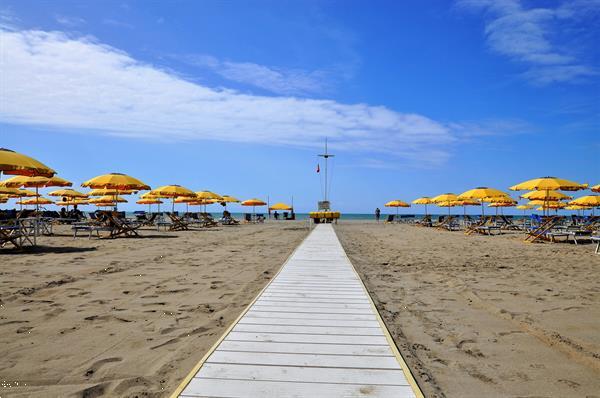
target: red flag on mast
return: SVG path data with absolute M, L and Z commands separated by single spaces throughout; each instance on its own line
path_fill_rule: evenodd
M 320 166 L 318 163 L 316 171 L 318 174 L 320 171 Z

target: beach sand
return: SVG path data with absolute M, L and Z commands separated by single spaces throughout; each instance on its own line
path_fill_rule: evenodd
M 389 225 L 343 221 L 335 228 L 349 256 L 361 275 L 391 333 L 427 397 L 600 397 L 600 256 L 594 254 L 592 245 L 552 244 L 526 244 L 522 242 L 523 234 L 508 234 L 500 236 L 466 236 L 461 232 L 452 232 L 407 225 Z
M 280 222 L 261 225 L 245 225 L 175 233 L 143 231 L 143 239 L 89 240 L 85 237 L 73 240 L 67 226 L 54 228 L 59 236 L 41 238 L 42 247 L 34 254 L 0 254 L 0 396 L 55 397 L 79 396 L 160 397 L 168 396 L 227 328 L 266 284 L 308 232 L 305 222 Z

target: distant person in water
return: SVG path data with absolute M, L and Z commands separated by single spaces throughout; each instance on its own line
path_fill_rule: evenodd
M 375 217 L 377 222 L 381 221 L 380 220 L 380 218 L 381 210 L 379 208 L 376 208 L 375 211 Z

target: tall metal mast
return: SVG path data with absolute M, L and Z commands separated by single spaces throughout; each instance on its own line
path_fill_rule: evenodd
M 324 172 L 325 180 L 324 201 L 327 202 L 328 200 L 328 158 L 333 157 L 336 155 L 329 154 L 328 151 L 327 140 L 327 136 L 325 139 L 325 153 L 317 155 L 320 157 L 323 157 L 325 160 L 325 167 Z

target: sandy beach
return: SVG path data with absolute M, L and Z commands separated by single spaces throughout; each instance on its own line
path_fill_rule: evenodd
M 600 286 L 598 279 L 600 256 L 594 255 L 592 245 L 552 244 L 523 244 L 521 234 L 508 234 L 500 236 L 466 236 L 461 232 L 450 232 L 414 226 L 351 222 L 341 222 L 335 229 L 354 265 L 361 275 L 389 329 L 427 397 L 600 397 Z
M 0 396 L 55 397 L 79 396 L 160 397 L 168 396 L 234 320 L 266 284 L 308 232 L 303 222 L 285 222 L 170 233 L 145 230 L 143 239 L 89 240 L 85 237 L 73 240 L 68 227 L 57 227 L 58 236 L 41 238 L 42 247 L 34 254 L 0 254 Z

